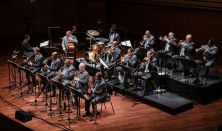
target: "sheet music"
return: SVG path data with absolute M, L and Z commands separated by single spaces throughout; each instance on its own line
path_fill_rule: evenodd
M 45 41 L 41 43 L 40 42 L 40 47 L 48 46 L 49 44 L 49 40 Z
M 132 47 L 132 45 L 130 41 L 131 40 L 126 40 L 128 41 L 123 41 L 122 40 L 121 45 L 129 47 Z
M 100 61 L 103 66 L 108 69 L 108 67 L 105 63 L 100 57 L 99 59 Z

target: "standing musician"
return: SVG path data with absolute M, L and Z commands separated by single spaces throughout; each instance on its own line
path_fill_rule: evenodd
M 67 86 L 71 81 L 75 73 L 75 69 L 73 65 L 72 65 L 70 60 L 68 59 L 66 59 L 63 66 L 64 67 L 60 67 L 62 68 L 58 71 L 57 75 L 52 79 L 58 82 L 62 83 L 62 85 Z M 55 96 L 56 94 L 56 90 L 54 86 L 53 91 L 53 95 L 51 96 Z
M 87 71 L 85 69 L 85 65 L 84 63 L 80 63 L 79 66 L 79 70 L 76 71 L 73 79 L 70 84 L 80 92 L 83 94 L 85 94 L 87 92 L 88 88 L 89 75 Z M 74 96 L 75 100 L 76 103 L 78 100 L 77 96 Z
M 85 117 L 91 115 L 90 110 L 90 105 L 91 103 L 93 108 L 93 112 L 94 114 L 96 109 L 97 111 L 96 107 L 96 104 L 99 103 L 107 101 L 110 98 L 107 92 L 107 88 L 106 83 L 102 76 L 102 73 L 101 72 L 97 72 L 95 76 L 95 80 L 94 87 L 90 92 L 89 100 L 86 100 L 85 103 L 85 109 L 86 113 L 82 116 Z M 95 113 L 92 118 L 90 119 L 91 121 L 95 120 Z
M 116 27 L 114 26 L 110 28 L 109 38 L 109 42 L 111 45 L 113 41 L 117 41 L 119 44 L 120 40 L 120 36 L 118 32 L 117 34 Z
M 68 51 L 68 43 L 74 43 L 75 45 L 78 44 L 78 40 L 77 40 L 76 36 L 72 35 L 72 31 L 67 31 L 66 34 L 67 35 L 62 38 L 62 46 L 63 50 L 66 54 L 67 57 Z
M 31 57 L 33 54 L 34 56 L 34 48 L 30 46 L 29 42 L 30 40 L 31 39 L 29 34 L 27 34 L 26 33 L 25 38 L 22 43 L 23 57 L 24 55 L 25 59 Z
M 143 60 L 140 65 L 139 69 L 134 73 L 133 72 L 133 77 L 134 81 L 137 85 L 138 82 L 137 81 L 138 78 L 144 80 L 143 82 L 144 96 L 146 92 L 147 94 L 148 89 L 152 89 L 151 90 L 155 89 L 156 83 L 157 83 L 156 80 L 158 74 L 157 73 L 157 59 L 155 57 L 155 51 L 153 50 L 148 50 L 147 53 L 147 55 Z
M 35 49 L 34 47 L 34 61 L 32 62 L 28 60 L 27 65 L 28 65 L 28 69 L 34 73 L 34 74 L 39 71 L 40 71 L 42 62 L 43 60 L 43 56 L 40 52 L 40 50 L 37 46 Z M 35 76 L 32 76 L 32 82 L 35 83 L 36 81 Z M 27 74 L 28 79 L 28 83 L 30 83 L 29 74 Z
M 146 30 L 144 36 L 143 34 L 142 43 L 144 44 L 144 48 L 147 50 L 152 49 L 154 49 L 155 39 L 156 38 L 152 35 L 151 34 L 149 30 Z
M 160 40 L 164 42 L 165 44 L 164 49 L 163 47 L 163 52 L 166 53 L 166 54 L 171 56 L 176 54 L 177 42 L 176 44 L 177 39 L 174 37 L 174 33 L 173 32 L 169 32 L 168 35 L 169 36 L 166 36 L 162 37 L 164 38 L 160 37 Z

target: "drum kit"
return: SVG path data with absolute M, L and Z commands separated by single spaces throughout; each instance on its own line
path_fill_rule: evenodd
M 102 47 L 104 44 L 109 42 L 109 39 L 102 37 L 97 37 L 101 34 L 98 31 L 94 30 L 88 30 L 87 33 L 88 37 L 85 39 L 90 41 L 90 51 L 88 52 L 89 60 L 93 62 L 98 62 L 99 58 L 99 54 L 101 53 L 102 49 Z M 97 42 L 95 44 L 91 44 L 93 39 L 95 41 Z

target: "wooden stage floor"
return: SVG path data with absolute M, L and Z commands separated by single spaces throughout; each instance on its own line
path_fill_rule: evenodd
M 82 121 L 78 121 L 69 128 L 68 125 L 67 120 L 63 121 L 57 121 L 60 119 L 58 114 L 52 117 L 48 116 L 46 112 L 41 112 L 45 110 L 44 102 L 39 104 L 44 106 L 38 106 L 36 110 L 34 106 L 30 106 L 27 102 L 33 102 L 35 96 L 24 96 L 24 100 L 21 98 L 17 98 L 11 95 L 19 93 L 19 89 L 14 89 L 9 92 L 8 83 L 8 72 L 6 60 L 8 57 L 6 53 L 5 55 L 1 55 L 0 62 L 0 113 L 6 116 L 12 120 L 33 130 L 42 130 L 40 131 L 49 130 L 63 130 L 64 126 L 72 130 L 101 130 L 105 131 L 110 130 L 130 130 L 171 131 L 214 131 L 218 125 L 222 125 L 222 99 L 218 100 L 206 105 L 195 104 L 193 108 L 184 112 L 174 115 L 169 114 L 151 106 L 144 104 L 140 103 L 133 107 L 130 106 L 135 102 L 118 94 L 116 96 L 112 96 L 112 100 L 116 114 L 114 115 L 111 107 L 109 103 L 106 104 L 107 108 L 103 110 L 102 117 L 98 117 L 97 124 L 98 125 L 94 125 L 93 122 L 89 121 L 89 117 L 85 118 L 84 117 Z M 23 123 L 15 119 L 15 112 L 18 106 L 26 111 L 34 112 L 38 116 L 42 118 L 48 122 L 35 118 L 28 122 Z M 84 101 L 82 101 L 81 108 L 81 113 L 84 113 Z M 0 129 L 5 126 L 1 120 L 0 122 Z M 46 122 L 57 123 L 55 127 Z M 71 118 L 75 118 L 75 111 L 72 112 Z M 40 96 L 38 100 L 42 100 L 42 96 Z M 54 110 L 56 107 L 54 105 Z M 67 118 L 67 115 L 64 117 Z

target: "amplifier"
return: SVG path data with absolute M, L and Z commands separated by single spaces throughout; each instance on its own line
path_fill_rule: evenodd
M 32 120 L 32 115 L 26 112 L 21 110 L 17 110 L 15 113 L 15 118 L 23 122 L 27 122 L 31 120 Z

